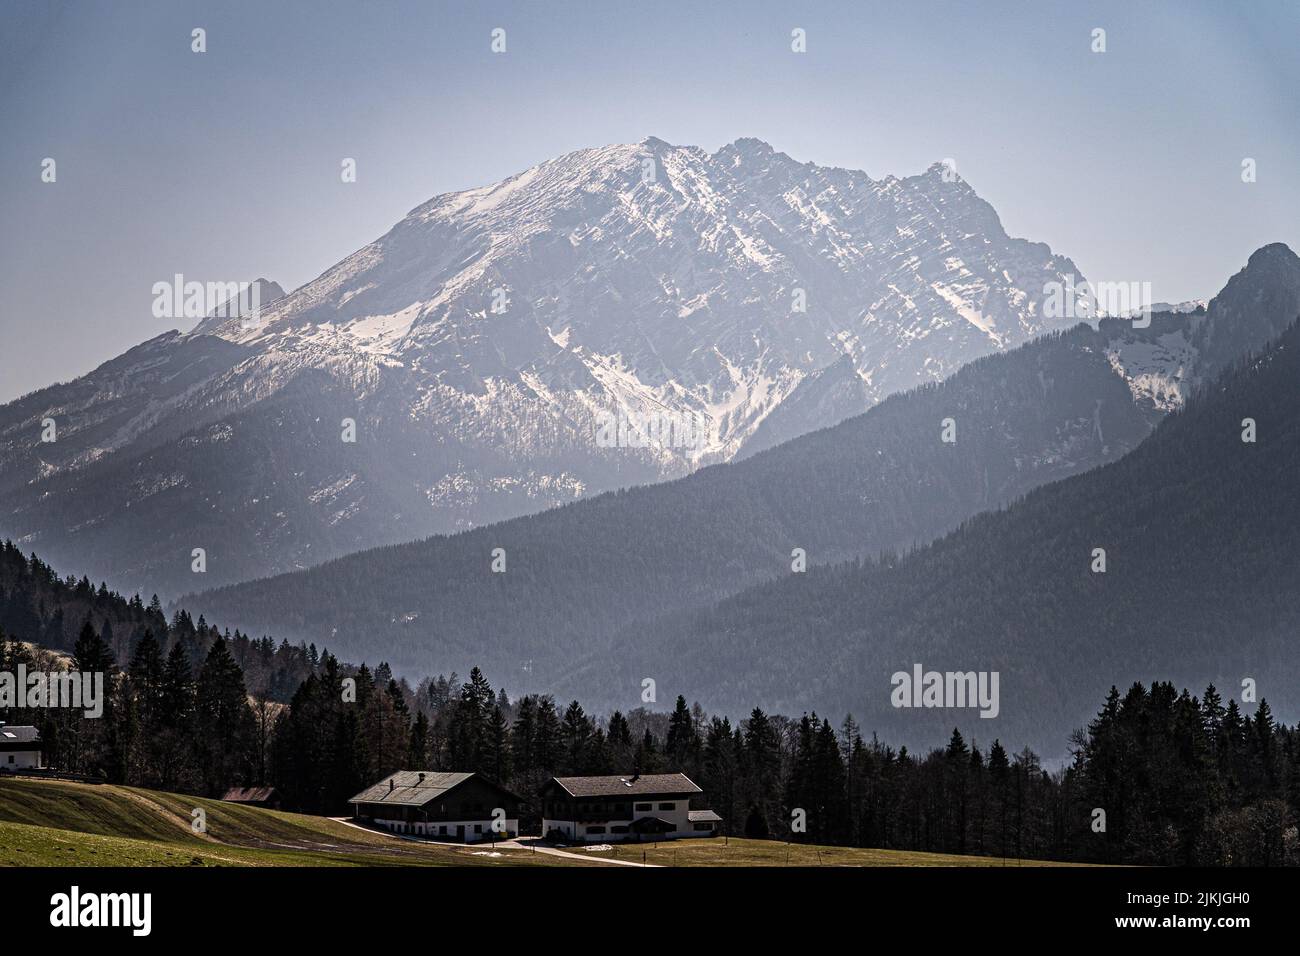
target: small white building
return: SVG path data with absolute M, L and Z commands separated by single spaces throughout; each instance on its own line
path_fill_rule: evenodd
M 710 809 L 691 810 L 691 801 L 701 799 L 703 791 L 683 773 L 641 775 L 573 777 L 555 777 L 542 789 L 543 836 L 578 842 L 606 842 L 673 839 L 716 835 L 721 818 Z
M 20 770 L 40 769 L 44 768 L 42 747 L 38 730 L 33 726 L 24 726 L 10 725 L 0 722 L 0 772 Z

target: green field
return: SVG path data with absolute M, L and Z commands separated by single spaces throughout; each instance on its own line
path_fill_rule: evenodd
M 0 778 L 0 866 L 609 866 L 613 860 L 665 866 L 1039 866 L 1059 864 L 973 856 L 804 845 L 732 838 L 697 839 L 596 850 L 573 847 L 562 849 L 572 857 L 509 846 L 499 848 L 418 842 L 353 827 L 328 818 L 262 809 L 191 796 L 120 786 L 18 778 Z M 206 834 L 191 832 L 191 813 L 198 807 L 206 813 Z
M 1021 860 L 979 856 L 862 848 L 818 846 L 736 838 L 713 838 L 670 841 L 656 844 L 614 846 L 610 851 L 587 851 L 588 856 L 646 863 L 660 866 L 707 867 L 837 866 L 882 867 L 937 867 L 1066 866 L 1077 865 L 1034 860 Z
M 148 865 L 185 866 L 369 866 L 412 865 L 421 866 L 584 865 L 580 862 L 517 851 L 501 851 L 501 856 L 484 856 L 492 848 L 412 842 L 362 830 L 325 818 L 229 804 L 217 800 L 111 785 L 90 785 L 58 781 L 0 778 L 0 866 L 125 866 Z M 207 833 L 198 836 L 191 831 L 191 812 L 198 807 L 205 810 Z

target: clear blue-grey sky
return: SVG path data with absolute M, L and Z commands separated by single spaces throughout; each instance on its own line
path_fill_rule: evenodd
M 1300 250 L 1300 4 L 1293 2 L 882 2 L 795 4 L 752 2 L 285 2 L 70 2 L 5 0 L 0 18 L 0 401 L 79 374 L 178 323 L 151 315 L 152 285 L 175 274 L 216 282 L 265 275 L 293 289 L 378 235 L 430 195 L 496 180 L 574 148 L 657 137 L 712 149 L 741 136 L 760 137 L 799 160 L 864 169 L 873 176 L 914 174 L 944 157 L 998 210 L 1009 233 L 1047 242 L 1094 280 L 1151 281 L 1154 299 L 1175 300 L 1211 295 L 1259 245 L 1281 240 Z M 340 182 L 342 158 L 358 160 L 357 183 Z M 807 30 L 807 54 L 790 52 L 794 27 Z M 194 27 L 207 31 L 207 53 L 190 52 Z M 505 28 L 507 53 L 490 52 L 490 33 Z M 1106 53 L 1090 51 L 1095 26 L 1106 29 Z M 1258 182 L 1240 180 L 1245 157 L 1257 161 Z M 44 158 L 57 161 L 57 182 L 40 181 Z

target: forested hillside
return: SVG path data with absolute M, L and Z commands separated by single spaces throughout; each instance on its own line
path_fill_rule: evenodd
M 57 652 L 72 652 L 87 630 L 102 643 L 106 655 L 118 666 L 127 666 L 146 634 L 150 634 L 164 656 L 179 646 L 188 666 L 198 668 L 220 636 L 224 639 L 234 659 L 247 675 L 250 692 L 276 700 L 287 700 L 315 662 L 316 649 L 306 645 L 275 644 L 268 636 L 253 640 L 238 631 L 220 631 L 200 617 L 197 623 L 184 609 L 174 612 L 169 623 L 156 594 L 147 606 L 138 594 L 130 598 L 109 590 L 103 582 L 96 588 L 88 578 L 61 577 L 36 555 L 25 556 L 11 540 L 0 543 L 0 631 L 12 639 Z
M 350 657 L 380 656 L 407 673 L 432 666 L 463 669 L 481 659 L 489 673 L 514 674 L 531 658 L 539 686 L 565 670 L 575 654 L 606 646 L 612 630 L 640 617 L 706 604 L 751 584 L 790 572 L 793 548 L 803 548 L 810 564 L 899 549 L 930 539 L 980 511 L 1009 501 L 1036 485 L 1117 458 L 1145 438 L 1159 413 L 1135 401 L 1104 355 L 1105 334 L 1081 326 L 1004 354 L 976 361 L 949 380 L 888 399 L 866 414 L 735 464 L 715 466 L 675 482 L 612 493 L 547 512 L 449 537 L 369 551 L 305 571 L 184 598 L 182 604 L 253 631 L 314 640 Z M 939 441 L 944 418 L 960 423 L 956 445 Z M 504 549 L 505 573 L 492 573 L 493 549 Z
M 164 658 L 150 635 L 141 640 L 127 669 L 114 669 L 99 638 L 88 628 L 74 647 L 75 667 L 109 670 L 110 701 L 101 719 L 89 720 L 70 710 L 0 710 L 0 718 L 40 726 L 48 765 L 124 784 L 214 796 L 230 786 L 273 784 L 289 809 L 344 814 L 348 797 L 397 769 L 478 771 L 507 784 L 523 797 L 523 830 L 538 832 L 540 788 L 550 775 L 683 771 L 704 788 L 701 802 L 720 812 L 726 834 L 848 846 L 1064 860 L 1157 864 L 1271 865 L 1300 863 L 1300 731 L 1275 722 L 1264 699 L 1249 717 L 1210 686 L 1200 700 L 1166 682 L 1111 691 L 1097 716 L 1072 742 L 1074 758 L 1063 770 L 1047 772 L 1032 749 L 950 732 L 946 748 L 892 747 L 848 716 L 836 724 L 807 711 L 798 720 L 754 708 L 741 720 L 710 714 L 679 696 L 670 714 L 635 709 L 597 717 L 577 700 L 558 706 L 550 694 L 512 698 L 492 687 L 476 667 L 463 684 L 453 675 L 423 680 L 415 690 L 384 667 L 350 667 L 325 654 L 284 709 L 247 701 L 241 671 L 219 638 L 197 670 L 189 670 L 179 644 Z M 30 650 L 0 639 L 0 667 L 39 663 Z
M 1112 319 L 1045 337 L 1011 352 L 977 360 L 943 382 L 889 398 L 865 414 L 730 464 L 711 467 L 675 482 L 612 493 L 536 515 L 456 535 L 364 552 L 308 570 L 184 598 L 183 604 L 249 631 L 326 644 L 347 658 L 381 657 L 405 674 L 482 665 L 488 674 L 524 687 L 597 694 L 602 705 L 622 706 L 647 674 L 672 673 L 683 689 L 720 688 L 746 669 L 732 640 L 710 655 L 695 652 L 643 673 L 615 672 L 602 664 L 583 676 L 573 670 L 578 659 L 648 662 L 623 648 L 659 639 L 656 617 L 711 605 L 749 586 L 789 577 L 801 548 L 809 566 L 882 556 L 927 543 L 983 511 L 1003 507 L 1037 486 L 1114 461 L 1138 445 L 1168 408 L 1176 408 L 1203 377 L 1195 341 L 1207 349 L 1210 370 L 1266 341 L 1300 314 L 1300 260 L 1282 244 L 1260 248 L 1203 312 L 1155 315 L 1147 328 Z M 749 698 L 738 686 L 733 700 L 794 704 L 797 695 Z M 840 385 L 827 381 L 828 395 L 809 393 L 809 402 L 830 401 Z M 838 656 L 838 630 L 818 647 Z M 953 422 L 952 443 L 942 441 L 945 420 Z
M 220 309 L 189 334 L 161 336 L 81 378 L 0 407 L 0 534 L 23 541 L 57 565 L 76 566 L 126 592 L 147 586 L 171 599 L 191 587 L 188 555 L 195 546 L 208 549 L 210 588 L 297 569 L 352 552 L 516 517 L 618 487 L 664 480 L 734 456 L 770 411 L 809 378 L 847 354 L 863 389 L 836 409 L 850 415 L 899 390 L 946 377 L 969 361 L 1069 326 L 1072 316 L 1043 308 L 1050 289 L 1079 274 L 1075 263 L 1041 243 L 1008 236 L 994 208 L 937 162 L 920 175 L 874 179 L 859 171 L 800 162 L 756 139 L 741 138 L 713 152 L 650 138 L 575 150 L 481 187 L 436 195 L 312 280 L 278 298 L 270 287 L 255 323 Z M 610 447 L 596 438 L 605 416 L 641 421 L 660 414 L 699 425 L 699 440 Z M 801 402 L 784 416 L 787 437 L 825 425 L 820 402 Z M 356 441 L 342 439 L 344 418 L 355 423 Z M 44 437 L 47 420 L 57 425 L 57 442 Z
M 1295 490 L 1300 461 L 1300 329 L 1293 325 L 1272 348 L 1240 365 L 1165 421 L 1139 449 L 1114 464 L 1034 491 L 1008 509 L 981 515 L 937 543 L 900 559 L 848 563 L 785 578 L 726 600 L 709 611 L 635 629 L 619 639 L 625 655 L 591 660 L 584 678 L 631 681 L 653 674 L 661 687 L 688 686 L 727 710 L 757 698 L 786 709 L 808 698 L 833 711 L 852 710 L 896 739 L 927 740 L 954 721 L 969 731 L 1024 740 L 1052 755 L 1085 710 L 1110 684 L 1166 675 L 1181 685 L 1214 682 L 1239 696 L 1247 678 L 1270 697 L 1300 684 L 1294 641 L 1300 621 L 1300 497 Z M 891 707 L 891 674 L 918 664 L 937 671 L 999 671 L 1002 703 L 996 719 L 982 719 L 973 711 Z M 1295 713 L 1296 701 L 1286 692 L 1284 718 Z M 1096 549 L 1105 549 L 1105 571 L 1098 571 Z

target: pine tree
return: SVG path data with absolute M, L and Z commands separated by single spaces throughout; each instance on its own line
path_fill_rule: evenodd
M 583 772 L 586 759 L 586 747 L 591 734 L 591 726 L 579 702 L 574 699 L 566 709 L 562 723 L 562 733 L 565 749 L 565 773 L 578 774 Z
M 116 671 L 113 655 L 100 634 L 88 618 L 84 623 L 75 645 L 73 653 L 74 669 L 85 673 L 103 673 L 106 677 Z
M 756 804 L 764 820 L 773 819 L 780 792 L 780 745 L 775 731 L 767 715 L 760 708 L 755 708 L 746 722 L 744 732 L 744 768 L 746 797 L 750 803 Z
M 174 644 L 167 657 L 164 667 L 160 690 L 160 721 L 163 726 L 173 728 L 185 728 L 192 713 L 193 703 L 193 688 L 190 661 L 183 645 L 179 643 Z
M 514 761 L 515 771 L 523 778 L 529 778 L 536 768 L 536 757 L 534 747 L 536 732 L 536 705 L 533 696 L 527 696 L 518 702 L 516 717 L 511 729 L 511 750 Z
M 482 768 L 486 743 L 487 725 L 495 699 L 492 689 L 480 669 L 476 667 L 471 670 L 470 678 L 462 687 L 458 705 L 455 711 L 455 728 L 452 738 L 452 760 L 465 769 L 478 770 Z
M 1008 848 L 1008 826 L 1009 802 L 1008 785 L 1010 777 L 1010 765 L 1007 754 L 999 740 L 995 739 L 990 749 L 988 767 L 999 828 L 998 848 L 1004 857 Z
M 669 765 L 672 769 L 689 773 L 694 771 L 695 756 L 698 750 L 699 740 L 692 716 L 684 697 L 679 695 L 670 718 L 665 744 L 665 749 Z
M 710 796 L 713 806 L 723 818 L 724 825 L 728 830 L 736 824 L 735 815 L 737 811 L 736 793 L 739 771 L 734 735 L 729 719 L 714 716 L 710 722 L 706 733 L 703 751 L 703 787 Z
M 945 755 L 945 780 L 946 802 L 949 818 L 947 829 L 951 832 L 944 839 L 948 846 L 955 848 L 958 853 L 966 853 L 968 797 L 969 751 L 958 728 L 954 727 Z
M 163 661 L 158 643 L 151 630 L 147 630 L 137 645 L 128 668 L 131 693 L 138 707 L 142 729 L 151 734 L 161 717 L 163 702 Z
M 246 785 L 251 776 L 250 745 L 252 722 L 242 671 L 234 660 L 223 637 L 219 636 L 214 643 L 200 671 L 196 684 L 196 742 L 200 758 L 200 768 L 207 793 L 215 794 L 231 786 Z
M 556 712 L 554 702 L 550 696 L 540 698 L 537 709 L 536 728 L 533 749 L 537 769 L 548 774 L 556 772 L 560 765 L 561 751 L 559 718 Z
M 1202 699 L 1201 708 L 1204 732 L 1207 738 L 1212 741 L 1217 740 L 1218 735 L 1225 712 L 1221 698 L 1214 684 L 1210 684 L 1206 689 Z
M 632 744 L 630 729 L 626 717 L 616 709 L 611 716 L 609 721 L 607 735 L 610 745 L 629 748 Z
M 494 705 L 488 721 L 484 740 L 483 767 L 485 773 L 496 782 L 503 783 L 510 780 L 511 770 L 509 742 L 509 730 L 502 708 Z
M 410 766 L 415 769 L 430 767 L 429 744 L 429 723 L 427 715 L 422 711 L 417 711 L 412 725 L 408 749 Z
M 633 760 L 635 774 L 650 774 L 663 772 L 664 768 L 663 761 L 654 736 L 648 726 L 644 730 L 643 736 L 636 749 Z

